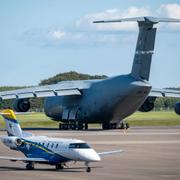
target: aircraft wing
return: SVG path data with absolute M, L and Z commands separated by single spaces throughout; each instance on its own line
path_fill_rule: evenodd
M 149 96 L 156 97 L 171 97 L 180 98 L 180 91 L 176 90 L 164 89 L 155 89 L 153 87 L 149 95 Z
M 23 158 L 19 157 L 14 157 L 0 156 L 0 159 L 5 160 L 15 161 L 13 162 L 17 161 L 30 162 L 49 162 L 49 161 L 42 158 L 33 158 L 21 157 Z
M 84 89 L 88 89 L 90 85 L 93 80 L 89 80 L 84 81 L 63 81 L 57 84 L 42 86 L 38 86 L 29 88 L 17 89 L 18 90 L 4 91 L 0 92 L 0 99 L 2 100 L 19 98 L 23 99 L 26 98 L 43 97 L 62 96 L 66 96 L 75 95 L 80 96 L 82 95 L 81 90 Z
M 115 154 L 124 152 L 122 151 L 124 150 L 122 150 L 115 150 L 113 151 L 101 152 L 97 154 L 101 157 L 108 156 Z

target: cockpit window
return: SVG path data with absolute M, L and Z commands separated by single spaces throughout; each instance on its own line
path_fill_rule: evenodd
M 69 145 L 69 148 L 74 149 L 88 149 L 91 147 L 86 143 L 73 143 Z

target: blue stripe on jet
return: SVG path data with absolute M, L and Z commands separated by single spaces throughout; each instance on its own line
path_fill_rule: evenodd
M 14 123 L 19 124 L 19 122 L 15 119 L 13 119 L 5 117 L 5 119 L 9 121 Z
M 71 160 L 67 158 L 55 153 L 47 148 L 41 145 L 35 144 L 34 142 L 28 141 L 23 139 L 23 141 L 26 143 L 22 146 L 19 146 L 18 149 L 19 150 L 23 153 L 24 153 L 26 157 L 33 158 L 43 158 L 49 161 L 49 164 L 53 165 L 64 162 L 70 161 Z M 28 147 L 29 145 L 29 149 Z

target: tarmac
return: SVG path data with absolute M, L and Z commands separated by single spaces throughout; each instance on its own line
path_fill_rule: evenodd
M 104 131 L 100 130 L 80 131 L 69 131 L 47 130 L 27 130 L 37 135 L 44 135 L 54 137 L 73 138 L 85 140 L 98 152 L 122 149 L 123 153 L 107 157 L 106 157 L 100 162 L 91 164 L 92 169 L 92 173 L 86 173 L 84 163 L 68 163 L 65 169 L 56 171 L 54 166 L 43 165 L 39 164 L 35 165 L 35 170 L 31 171 L 25 170 L 25 164 L 21 162 L 13 162 L 2 160 L 0 160 L 0 180 L 7 180 L 11 179 L 16 180 L 42 180 L 54 180 L 58 179 L 65 180 L 79 180 L 83 179 L 92 180 L 117 180 L 121 179 L 136 180 L 148 180 L 152 179 L 159 180 L 164 180 L 168 179 L 175 180 L 180 180 L 180 127 L 159 127 L 141 128 L 132 128 L 125 133 L 123 130 L 114 130 Z M 25 155 L 9 149 L 0 142 L 0 156 L 6 156 L 21 157 Z M 4 135 L 5 131 L 0 131 L 0 135 Z

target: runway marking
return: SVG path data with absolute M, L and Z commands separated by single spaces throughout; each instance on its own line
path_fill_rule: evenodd
M 134 145 L 149 144 L 180 144 L 180 141 L 175 141 L 171 140 L 173 141 L 89 141 L 89 144 L 102 145 L 118 145 L 129 144 Z

